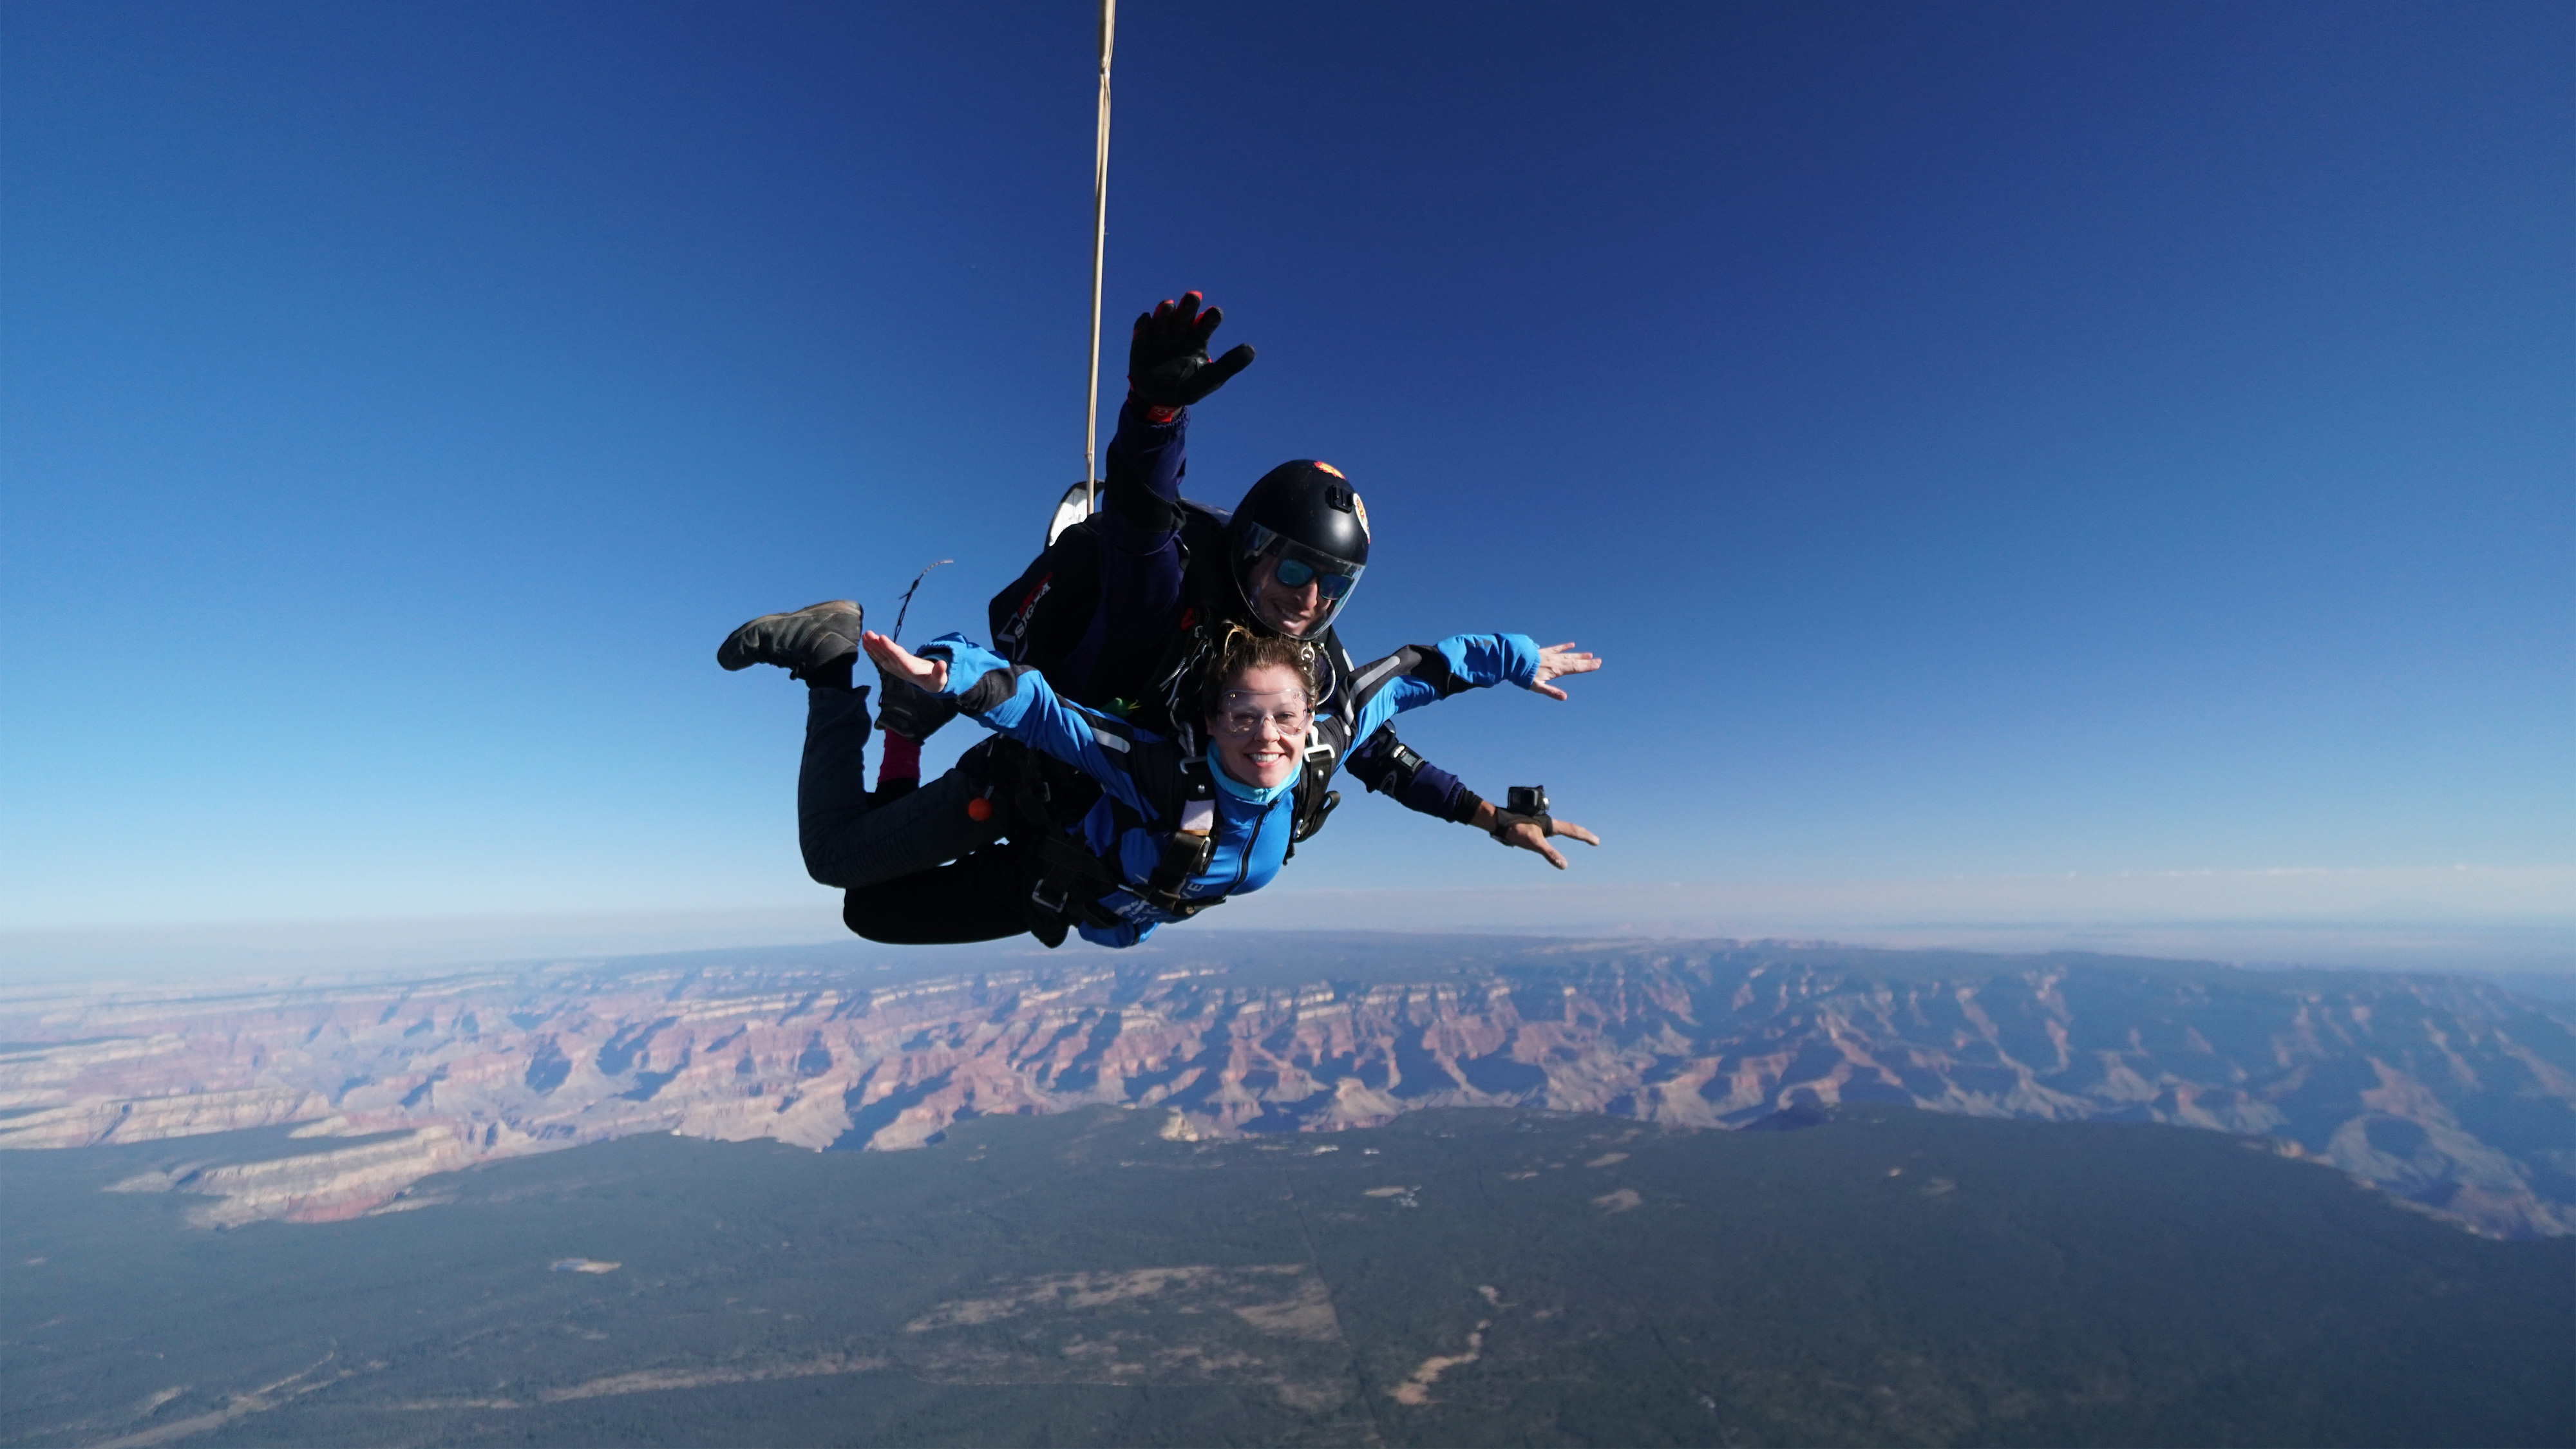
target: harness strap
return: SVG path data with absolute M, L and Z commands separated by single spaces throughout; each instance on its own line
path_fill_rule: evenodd
M 1339 722 L 1319 716 L 1310 731 L 1303 757 L 1289 843 L 1282 862 L 1293 857 L 1296 845 L 1317 833 L 1340 802 L 1339 792 L 1327 789 L 1339 757 L 1335 744 L 1327 737 L 1326 724 Z M 1340 738 L 1345 732 L 1335 731 L 1332 738 Z
M 1184 920 L 1223 901 L 1223 897 L 1193 900 L 1183 894 L 1191 881 L 1208 871 L 1215 849 L 1216 809 L 1213 784 L 1204 761 L 1189 761 L 1183 767 L 1184 788 L 1179 825 L 1166 840 L 1156 867 L 1141 886 L 1128 883 L 1119 869 L 1086 846 L 1070 828 L 1049 828 L 1038 836 L 1036 852 L 1040 873 L 1031 893 L 1030 902 L 1044 917 L 1076 920 L 1099 928 L 1115 928 L 1122 919 L 1098 905 L 1100 896 L 1121 888 L 1170 916 Z M 1033 791 L 1024 775 L 1018 803 L 1025 813 L 1035 805 L 1037 819 L 1053 821 L 1042 813 L 1046 796 L 1042 782 Z
M 1099 895 L 1122 884 L 1110 866 L 1066 832 L 1058 831 L 1040 836 L 1037 846 L 1039 874 L 1030 896 L 1031 904 L 1047 916 L 1066 918 L 1101 927 L 1115 925 L 1115 919 L 1096 905 Z
M 1203 758 L 1184 763 L 1182 770 L 1184 788 L 1177 827 L 1165 842 L 1156 867 L 1135 893 L 1160 909 L 1177 912 L 1188 903 L 1183 896 L 1189 882 L 1207 870 L 1214 855 L 1216 814 L 1213 783 Z

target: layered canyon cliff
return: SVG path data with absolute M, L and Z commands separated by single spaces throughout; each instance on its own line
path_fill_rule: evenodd
M 0 1147 L 61 1149 L 293 1124 L 300 1153 L 250 1163 L 215 1160 L 124 1185 L 205 1195 L 201 1222 L 323 1221 L 415 1205 L 421 1179 L 474 1162 L 647 1132 L 889 1150 L 931 1142 L 960 1117 L 1113 1104 L 1163 1111 L 1174 1135 L 1339 1130 L 1425 1106 L 1516 1105 L 1701 1129 L 1737 1127 L 1799 1103 L 1902 1102 L 1925 1110 L 2023 1118 L 2148 1120 L 2264 1137 L 2486 1234 L 2512 1236 L 2576 1232 L 2576 1015 L 2465 977 L 2272 972 L 2074 955 L 2008 957 L 1732 943 L 1590 943 L 1215 936 L 1130 957 L 1034 957 L 929 976 L 880 967 L 764 965 L 757 954 L 454 974 L 427 980 L 12 993 L 1 1000 Z

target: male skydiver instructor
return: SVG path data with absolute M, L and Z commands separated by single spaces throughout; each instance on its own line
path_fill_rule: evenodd
M 1302 459 L 1281 465 L 1255 483 L 1231 516 L 1180 499 L 1188 410 L 1250 364 L 1255 350 L 1244 344 L 1211 361 L 1207 348 L 1224 315 L 1192 292 L 1138 316 L 1131 335 L 1130 390 L 1108 455 L 1102 512 L 1064 532 L 988 608 L 996 650 L 1014 663 L 1040 668 L 1063 696 L 1184 739 L 1200 713 L 1184 686 L 1204 670 L 1228 624 L 1311 642 L 1327 695 L 1318 723 L 1353 720 L 1329 698 L 1352 664 L 1332 625 L 1366 566 L 1370 542 L 1366 510 L 1345 476 L 1329 464 Z M 1421 813 L 1473 826 L 1566 868 L 1548 834 L 1599 843 L 1592 833 L 1568 821 L 1521 824 L 1403 745 L 1389 725 L 1356 742 L 1340 740 L 1309 774 L 1298 836 L 1311 835 L 1338 799 L 1324 788 L 1336 766 Z M 1552 677 L 1597 669 L 1598 659 L 1559 644 L 1544 651 L 1535 691 L 1564 701 Z M 880 723 L 900 716 L 935 729 L 943 715 L 907 708 L 918 692 L 886 676 Z
M 1223 315 L 1191 294 L 1139 317 L 1131 347 L 1131 392 L 1107 457 L 1105 512 L 1075 527 L 996 603 L 997 635 L 1017 663 L 1043 668 L 1068 698 L 1165 724 L 1196 717 L 1195 702 L 1181 697 L 1210 631 L 1232 616 L 1262 632 L 1317 639 L 1319 673 L 1349 670 L 1330 623 L 1366 561 L 1367 523 L 1357 496 L 1327 464 L 1287 464 L 1256 484 L 1230 528 L 1221 515 L 1178 502 L 1186 411 L 1252 360 L 1247 346 L 1211 362 L 1204 345 Z M 844 600 L 748 622 L 718 650 L 724 668 L 776 663 L 809 684 L 807 737 L 799 782 L 800 843 L 814 879 L 850 890 L 845 915 L 854 930 L 878 940 L 915 940 L 910 877 L 969 854 L 990 856 L 1020 810 L 995 808 L 995 793 L 1029 765 L 994 761 L 987 746 L 925 788 L 916 789 L 919 745 L 954 709 L 881 673 L 886 752 L 877 793 L 863 788 L 868 690 L 852 687 L 862 613 Z M 1598 841 L 1573 823 L 1499 811 L 1380 730 L 1351 750 L 1346 736 L 1303 774 L 1315 783 L 1300 801 L 1298 838 L 1312 833 L 1339 798 L 1319 788 L 1340 755 L 1364 782 L 1422 811 L 1473 824 L 1565 868 L 1548 835 Z M 1544 651 L 1530 688 L 1562 700 L 1550 678 L 1598 668 L 1598 660 L 1562 645 Z M 1077 787 L 1050 808 L 1058 823 L 1087 807 Z M 1020 778 L 1005 805 L 1046 794 Z

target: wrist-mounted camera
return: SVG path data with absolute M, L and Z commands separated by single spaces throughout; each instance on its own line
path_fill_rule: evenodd
M 1536 824 L 1542 839 L 1552 835 L 1552 820 L 1549 813 L 1549 801 L 1543 786 L 1513 786 L 1508 789 L 1506 804 L 1496 810 L 1491 832 L 1498 842 L 1511 845 L 1510 833 L 1515 826 L 1524 823 Z

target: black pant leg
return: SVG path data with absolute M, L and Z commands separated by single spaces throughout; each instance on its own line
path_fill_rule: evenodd
M 1023 853 L 1004 843 L 993 843 L 942 867 L 850 889 L 845 896 L 844 919 L 850 930 L 864 938 L 888 944 L 957 944 L 1004 939 L 1027 932 L 1028 894 L 1034 882 Z
M 865 776 L 865 748 L 871 732 L 867 687 L 846 690 L 808 686 L 808 719 L 799 771 L 797 795 L 800 846 L 810 875 L 821 885 L 847 885 L 845 861 L 862 842 L 860 833 L 870 807 Z
M 873 805 L 866 787 L 864 750 L 871 732 L 867 689 L 809 688 L 807 731 L 798 784 L 800 846 L 810 875 L 819 883 L 844 888 L 859 887 L 923 871 L 961 857 L 998 838 L 1005 826 L 1000 816 L 979 822 L 967 814 L 968 802 L 981 793 L 983 786 L 953 770 L 882 807 Z

